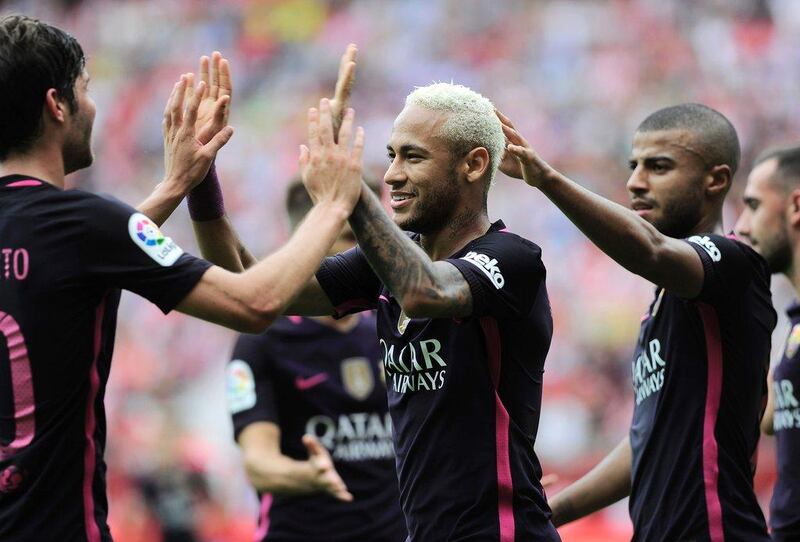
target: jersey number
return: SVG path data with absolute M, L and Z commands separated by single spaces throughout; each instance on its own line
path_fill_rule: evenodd
M 7 347 L 11 378 L 11 386 L 13 401 L 13 421 L 15 429 L 13 440 L 7 445 L 0 444 L 0 460 L 9 458 L 29 444 L 33 439 L 35 431 L 35 406 L 31 366 L 25 341 L 17 321 L 10 315 L 0 310 L 0 328 Z M 7 417 L 3 415 L 1 419 Z

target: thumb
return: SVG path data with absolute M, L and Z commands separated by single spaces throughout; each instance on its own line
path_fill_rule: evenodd
M 321 444 L 317 438 L 309 434 L 306 434 L 302 437 L 302 441 L 308 452 L 310 456 L 324 456 L 328 455 L 327 449 Z
M 209 151 L 214 155 L 230 140 L 233 135 L 234 131 L 231 126 L 226 126 L 215 135 L 203 148 Z

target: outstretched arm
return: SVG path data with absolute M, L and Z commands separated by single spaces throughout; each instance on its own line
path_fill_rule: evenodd
M 315 204 L 288 243 L 272 255 L 240 274 L 232 273 L 218 267 L 210 268 L 191 292 L 176 308 L 197 317 L 247 332 L 257 332 L 269 325 L 273 319 L 284 312 L 294 297 L 306 287 L 338 235 L 360 194 L 364 131 L 359 127 L 350 148 L 354 111 L 349 109 L 340 128 L 338 143 L 334 142 L 329 100 L 322 99 L 319 112 L 315 109 L 309 110 L 309 145 L 301 148 L 300 164 L 304 183 Z M 332 309 L 329 301 L 326 308 Z
M 360 247 L 374 271 L 397 299 L 407 316 L 414 318 L 461 317 L 468 316 L 472 311 L 472 295 L 469 285 L 457 268 L 448 262 L 435 262 L 391 220 L 372 191 L 362 182 L 361 196 L 350 218 L 350 222 Z
M 552 520 L 557 527 L 581 518 L 616 502 L 624 498 L 630 494 L 632 456 L 629 437 L 626 437 L 609 455 L 587 474 L 550 499 L 549 504 L 553 513 Z
M 704 278 L 703 262 L 693 248 L 683 241 L 663 235 L 652 225 L 628 209 L 591 192 L 555 170 L 537 155 L 531 146 L 517 131 L 509 119 L 498 112 L 507 140 L 507 153 L 516 159 L 516 164 L 506 156 L 501 169 L 507 174 L 524 179 L 526 183 L 540 190 L 600 249 L 628 270 L 684 298 L 693 298 L 701 294 Z

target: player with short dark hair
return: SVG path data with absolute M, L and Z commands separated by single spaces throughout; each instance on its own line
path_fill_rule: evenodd
M 776 322 L 769 287 L 769 272 L 763 259 L 746 245 L 723 234 L 722 208 L 739 160 L 738 139 L 732 125 L 718 111 L 695 104 L 684 104 L 658 111 L 644 121 L 634 135 L 628 187 L 633 212 L 588 191 L 543 162 L 505 116 L 499 113 L 508 142 L 504 171 L 541 190 L 595 244 L 624 267 L 656 284 L 655 298 L 643 318 L 632 364 L 634 412 L 629 436 L 590 473 L 550 499 L 556 525 L 567 523 L 630 495 L 630 511 L 634 527 L 633 541 L 670 542 L 681 540 L 768 540 L 764 518 L 752 489 L 761 413 L 766 396 L 765 378 L 769 361 L 771 334 Z
M 765 258 L 771 272 L 784 274 L 790 281 L 796 292 L 800 293 L 800 160 L 800 145 L 770 150 L 758 157 L 749 175 L 743 198 L 745 207 L 736 225 L 737 234 L 749 240 L 754 249 Z M 800 306 L 796 301 L 787 310 L 791 328 L 780 362 L 772 368 L 768 379 L 769 399 L 761 424 L 763 433 L 776 436 L 777 478 L 770 506 L 771 537 L 777 542 L 787 542 L 800 539 L 800 470 L 797 464 L 800 451 Z
M 213 96 L 205 80 L 195 89 L 186 75 L 175 85 L 163 118 L 166 178 L 137 210 L 115 200 L 76 190 L 64 190 L 64 175 L 91 164 L 91 132 L 95 113 L 80 45 L 62 30 L 25 16 L 0 17 L 0 127 L 4 135 L 0 168 L 0 248 L 6 263 L 0 278 L 0 492 L 0 538 L 5 542 L 28 542 L 46 540 L 92 542 L 112 540 L 107 523 L 104 453 L 106 426 L 103 398 L 110 367 L 120 289 L 127 289 L 147 298 L 166 313 L 174 309 L 243 331 L 261 331 L 278 316 L 319 265 L 344 224 L 360 192 L 360 157 L 364 134 L 359 129 L 352 150 L 347 147 L 352 129 L 352 109 L 345 118 L 338 136 L 343 144 L 334 144 L 331 137 L 315 145 L 304 178 L 317 203 L 287 245 L 242 274 L 232 273 L 184 253 L 170 238 L 163 235 L 157 226 L 205 175 L 216 153 L 233 134 L 225 125 L 227 96 Z M 59 63 L 68 56 L 80 69 L 76 78 L 73 67 L 60 72 Z M 5 105 L 22 91 L 34 93 L 17 103 L 18 111 Z M 323 110 L 321 127 L 332 132 L 331 120 Z M 317 164 L 329 163 L 322 178 Z M 16 140 L 9 126 L 20 129 Z
M 540 247 L 508 231 L 502 221 L 489 222 L 486 197 L 503 152 L 504 138 L 491 102 L 471 89 L 455 84 L 435 84 L 412 91 L 395 123 L 387 148 L 390 164 L 383 181 L 390 186 L 392 220 L 366 185 L 350 220 L 359 246 L 327 260 L 299 296 L 288 306 L 286 314 L 342 316 L 376 308 L 379 341 L 387 385 L 402 506 L 411 542 L 438 540 L 559 541 L 540 482 L 541 468 L 534 451 L 540 411 L 544 363 L 552 335 L 552 323 Z M 355 62 L 344 58 L 332 109 L 341 110 L 346 100 Z M 219 232 L 203 231 L 214 240 L 235 240 L 228 223 L 219 223 Z M 312 146 L 318 133 L 316 111 L 308 117 Z M 238 261 L 239 248 L 230 242 L 227 256 Z
M 297 316 L 280 318 L 262 335 L 239 335 L 227 371 L 228 406 L 233 418 L 234 434 L 242 452 L 248 479 L 259 493 L 260 505 L 257 541 L 292 540 L 311 542 L 359 541 L 404 542 L 407 534 L 399 499 L 381 353 L 375 338 L 375 317 L 369 312 L 336 319 L 329 317 L 305 318 Z M 293 231 L 314 205 L 300 179 L 293 180 L 287 189 L 286 210 Z M 330 251 L 330 255 L 352 248 L 355 242 L 352 230 L 345 226 Z

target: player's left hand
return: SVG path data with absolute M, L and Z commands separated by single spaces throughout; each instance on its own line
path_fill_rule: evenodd
M 538 156 L 526 139 L 521 136 L 515 128 L 511 120 L 498 110 L 495 110 L 496 114 L 501 122 L 503 131 L 506 138 L 506 148 L 499 169 L 508 176 L 525 180 L 528 185 L 538 187 L 551 175 L 556 172 L 547 163 Z
M 165 109 L 162 123 L 165 157 L 165 183 L 170 183 L 185 194 L 202 181 L 217 153 L 233 135 L 233 127 L 222 125 L 209 132 L 209 139 L 205 144 L 198 139 L 196 125 L 200 103 L 205 91 L 206 83 L 202 81 L 195 87 L 189 83 L 193 80 L 193 74 L 183 74 L 180 80 L 174 87 Z
M 309 454 L 309 461 L 315 471 L 315 483 L 320 490 L 327 492 L 339 500 L 349 502 L 353 500 L 353 496 L 348 490 L 343 480 L 336 470 L 331 457 L 327 449 L 313 435 L 307 434 L 302 437 L 302 441 Z

